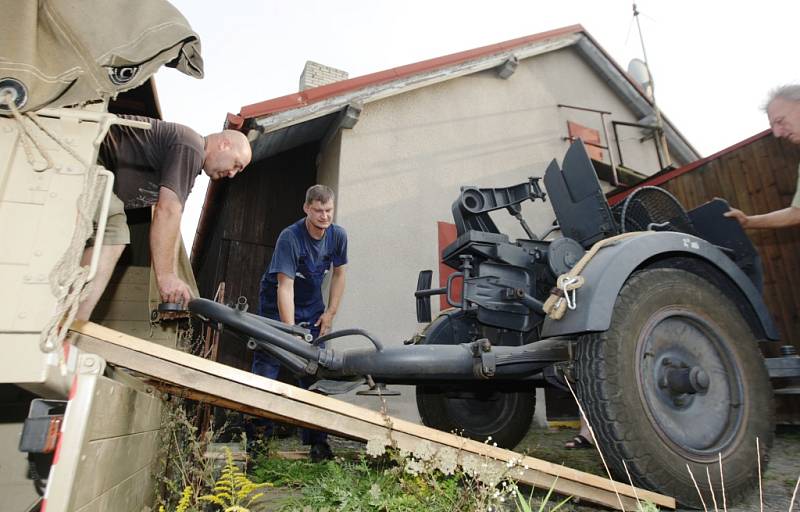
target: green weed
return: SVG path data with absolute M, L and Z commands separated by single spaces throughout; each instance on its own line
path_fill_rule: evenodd
M 340 460 L 317 464 L 300 461 L 288 461 L 263 457 L 257 459 L 252 473 L 254 480 L 268 482 L 277 487 L 291 487 L 299 490 L 299 495 L 287 498 L 279 507 L 283 511 L 301 510 L 354 512 L 367 511 L 428 512 L 479 511 L 492 510 L 496 504 L 510 497 L 511 484 L 503 483 L 499 489 L 486 487 L 476 480 L 460 472 L 449 475 L 427 466 L 424 462 L 392 452 L 387 456 L 376 459 L 361 458 L 354 461 Z
M 250 506 L 254 501 L 263 496 L 263 492 L 256 492 L 269 485 L 265 483 L 258 484 L 251 481 L 235 464 L 230 449 L 226 447 L 226 464 L 214 485 L 213 492 L 199 497 L 197 502 L 206 502 L 219 506 L 225 512 L 248 512 Z

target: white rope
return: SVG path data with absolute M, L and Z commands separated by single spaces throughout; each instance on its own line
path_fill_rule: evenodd
M 578 288 L 582 287 L 585 282 L 584 277 L 580 275 L 584 268 L 589 262 L 602 248 L 611 246 L 625 239 L 654 232 L 629 232 L 601 240 L 594 244 L 568 272 L 559 276 L 554 287 L 545 302 L 543 308 L 548 317 L 554 320 L 560 320 L 568 310 L 573 310 L 577 308 L 576 297 Z
M 54 141 L 66 152 L 71 156 L 86 169 L 90 166 L 78 153 L 78 152 L 65 143 L 42 123 L 38 115 L 34 112 L 28 112 L 27 115 L 34 124 L 43 132 Z M 45 153 L 46 158 L 49 156 Z
M 86 242 L 92 232 L 94 211 L 97 207 L 99 192 L 97 182 L 99 166 L 94 165 L 85 169 L 83 190 L 77 200 L 78 212 L 76 226 L 69 246 L 50 273 L 49 280 L 52 293 L 57 299 L 55 313 L 41 334 L 40 347 L 43 352 L 50 352 L 61 346 L 72 323 L 75 319 L 80 303 L 88 293 L 87 280 L 89 268 L 80 265 Z

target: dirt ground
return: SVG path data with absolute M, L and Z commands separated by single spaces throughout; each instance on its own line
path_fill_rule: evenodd
M 800 427 L 779 427 L 776 433 L 776 439 L 770 454 L 770 460 L 762 482 L 763 490 L 764 511 L 788 511 L 793 489 L 800 474 Z M 533 456 L 588 472 L 605 476 L 599 456 L 592 450 L 565 450 L 562 445 L 576 433 L 572 430 L 553 431 L 545 430 L 532 430 L 517 448 Z M 727 512 L 757 512 L 761 510 L 757 489 L 745 503 L 727 507 Z M 603 509 L 598 507 L 584 505 L 572 507 L 572 510 L 584 512 Z M 723 510 L 721 497 L 717 497 L 719 511 Z M 713 503 L 707 503 L 709 510 L 714 510 Z M 796 511 L 799 505 L 796 499 L 795 506 Z
M 763 511 L 788 511 L 793 489 L 800 474 L 800 427 L 778 427 L 767 470 L 763 479 Z M 565 465 L 583 471 L 605 476 L 601 461 L 595 450 L 564 450 L 564 443 L 575 435 L 576 431 L 570 429 L 562 430 L 532 429 L 516 450 L 554 463 Z M 334 437 L 330 437 L 330 443 L 335 454 L 340 455 L 352 455 L 364 448 L 362 444 Z M 761 512 L 758 490 L 744 503 L 726 507 L 728 512 Z M 589 504 L 574 502 L 559 510 L 578 512 L 592 512 L 606 509 Z M 296 437 L 280 440 L 276 448 L 281 451 L 295 451 L 303 449 Z M 258 510 L 263 511 L 271 510 L 270 504 L 278 502 L 282 497 L 279 489 L 275 489 Z M 718 509 L 723 510 L 720 496 L 718 498 Z M 708 503 L 709 510 L 714 510 L 712 503 Z M 799 510 L 800 504 L 796 500 L 795 508 Z

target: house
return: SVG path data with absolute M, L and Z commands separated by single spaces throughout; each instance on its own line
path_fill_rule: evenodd
M 658 114 L 644 92 L 580 25 L 576 25 L 328 84 L 241 108 L 239 115 L 228 114 L 227 127 L 244 130 L 252 141 L 253 162 L 238 179 L 210 184 L 192 252 L 192 262 L 202 296 L 212 297 L 224 281 L 226 303 L 245 297 L 252 310 L 257 307 L 259 279 L 270 259 L 275 240 L 282 229 L 302 216 L 301 206 L 306 188 L 318 181 L 336 190 L 336 222 L 346 228 L 350 237 L 346 293 L 334 327 L 363 327 L 389 344 L 400 343 L 418 331 L 413 294 L 419 270 L 437 268 L 442 241 L 437 223 L 452 222 L 450 208 L 462 185 L 497 187 L 519 183 L 531 176 L 541 176 L 550 160 L 562 157 L 572 138 L 583 137 L 608 188 L 631 179 L 641 179 L 670 166 L 683 166 L 700 156 L 666 117 L 662 116 L 664 145 L 652 128 Z M 525 204 L 523 214 L 534 232 L 542 233 L 555 217 L 548 203 Z M 250 356 L 240 341 L 222 339 L 220 361 L 247 369 Z M 499 228 L 513 236 L 524 235 L 513 217 L 496 216 Z

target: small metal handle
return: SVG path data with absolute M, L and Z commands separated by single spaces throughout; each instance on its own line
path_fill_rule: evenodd
M 446 284 L 446 290 L 445 297 L 448 304 L 452 307 L 459 308 L 463 308 L 463 285 L 462 288 L 462 300 L 460 303 L 456 303 L 451 300 L 450 291 L 452 282 L 455 278 L 464 276 L 463 272 L 454 272 L 448 276 Z
M 92 280 L 95 276 L 99 265 L 99 260 L 103 245 L 104 234 L 106 226 L 112 191 L 115 177 L 113 173 L 105 169 L 101 169 L 98 174 L 106 177 L 106 182 L 105 189 L 103 193 L 102 200 L 98 220 L 98 224 L 92 251 L 92 257 L 87 278 L 87 282 Z

